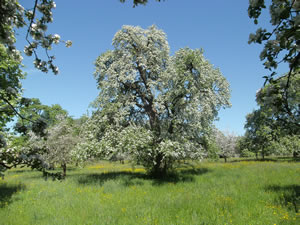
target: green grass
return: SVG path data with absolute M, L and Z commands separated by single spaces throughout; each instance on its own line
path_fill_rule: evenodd
M 25 169 L 16 169 L 7 172 L 4 180 L 0 180 L 0 225 L 59 224 L 81 225 L 86 224 L 186 224 L 226 224 L 249 225 L 300 224 L 300 164 L 296 162 L 266 162 L 242 161 L 228 163 L 208 162 L 190 165 L 183 164 L 181 168 L 177 169 L 178 174 L 162 180 L 152 179 L 146 176 L 142 167 L 132 170 L 129 164 L 108 163 L 103 162 L 80 169 L 73 168 L 69 170 L 65 181 L 44 181 L 40 173 Z

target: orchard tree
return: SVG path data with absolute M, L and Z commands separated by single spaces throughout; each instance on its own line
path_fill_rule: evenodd
M 290 93 L 290 87 L 295 79 L 293 79 L 294 76 L 298 76 L 300 71 L 299 67 L 300 63 L 300 34 L 299 30 L 300 26 L 300 0 L 273 0 L 266 5 L 265 0 L 250 0 L 248 11 L 249 17 L 254 19 L 254 23 L 257 24 L 262 11 L 269 3 L 269 11 L 271 19 L 270 22 L 273 28 L 269 30 L 261 28 L 257 29 L 256 34 L 250 34 L 249 41 L 248 43 L 256 43 L 260 44 L 264 43 L 264 47 L 260 55 L 260 58 L 266 69 L 270 70 L 270 75 L 263 76 L 266 79 L 265 84 L 269 81 L 271 84 L 277 73 L 276 70 L 280 63 L 286 63 L 289 67 L 289 71 L 283 76 L 281 81 L 276 80 L 277 86 L 280 81 L 280 90 L 284 86 L 284 91 L 276 92 L 275 90 L 274 97 L 277 98 L 281 98 L 284 105 L 284 109 L 287 113 L 289 122 L 291 121 L 295 122 L 295 118 L 292 116 L 293 106 L 291 106 L 289 101 Z M 277 111 L 282 109 L 282 104 L 274 105 Z M 283 84 L 282 81 L 286 81 Z M 282 96 L 278 96 L 279 93 Z M 298 129 L 299 127 L 299 121 L 298 123 Z
M 288 78 L 286 76 L 282 76 L 258 91 L 256 96 L 256 100 L 261 109 L 265 112 L 267 117 L 273 121 L 274 126 L 281 130 L 282 135 L 299 135 L 300 133 L 300 77 L 300 73 L 298 73 L 293 75 L 290 79 L 290 84 L 287 90 L 287 95 L 283 96 L 286 90 L 286 83 Z
M 73 142 L 70 134 L 63 133 L 65 128 L 65 124 L 64 119 L 67 115 L 67 111 L 63 110 L 60 105 L 46 106 L 41 104 L 38 99 L 31 99 L 30 104 L 20 110 L 20 113 L 26 117 L 19 118 L 19 121 L 14 129 L 18 134 L 17 136 L 11 135 L 7 133 L 3 134 L 8 141 L 4 145 L 0 146 L 0 171 L 3 172 L 8 169 L 18 166 L 25 166 L 42 171 L 45 176 L 52 176 L 52 178 L 63 178 L 65 175 L 65 169 L 63 169 L 63 174 L 56 172 L 49 172 L 50 166 L 48 165 L 59 162 L 58 157 L 61 161 L 61 165 L 66 168 L 64 162 L 68 162 L 70 157 L 66 149 L 61 142 L 62 138 L 65 141 L 64 146 L 71 146 Z M 55 152 L 54 143 L 63 146 L 60 152 Z M 60 130 L 59 137 L 56 135 Z M 72 129 L 76 127 L 73 125 Z M 67 119 L 72 121 L 70 118 Z M 71 124 L 69 130 L 71 129 Z
M 246 129 L 246 133 L 245 138 L 249 140 L 249 143 L 252 143 L 250 149 L 256 153 L 261 152 L 263 156 L 267 153 L 282 154 L 287 154 L 291 152 L 294 147 L 290 149 L 286 146 L 293 146 L 293 144 L 297 145 L 294 137 L 298 137 L 300 133 L 300 104 L 299 106 L 300 98 L 300 73 L 293 75 L 290 79 L 291 82 L 287 90 L 287 95 L 283 96 L 286 91 L 286 84 L 288 77 L 285 76 L 275 79 L 257 92 L 256 98 L 259 108 L 248 115 L 245 127 Z M 281 144 L 285 142 L 287 144 Z
M 261 153 L 263 160 L 265 156 L 265 155 L 269 153 L 270 148 L 268 148 L 271 142 L 272 141 L 276 140 L 280 132 L 280 129 L 276 127 L 276 126 L 273 119 L 269 118 L 267 113 L 263 110 L 261 109 L 257 109 L 259 110 L 255 110 L 251 113 L 246 116 L 246 121 L 245 128 L 246 130 L 245 137 L 249 140 L 250 144 L 249 150 L 255 153 L 256 154 L 256 158 L 258 157 L 258 153 Z
M 62 174 L 58 172 L 48 172 L 49 164 L 43 159 L 42 155 L 46 153 L 46 149 L 44 145 L 40 145 L 41 142 L 35 143 L 38 148 L 32 148 L 27 140 L 24 141 L 22 138 L 13 136 L 5 133 L 6 146 L 0 146 L 0 176 L 4 177 L 4 172 L 9 169 L 19 166 L 25 167 L 24 166 L 32 168 L 42 172 L 44 177 L 50 176 L 54 179 L 63 179 Z
M 242 157 L 253 157 L 255 155 L 253 149 L 251 152 L 252 147 L 251 145 L 251 141 L 245 134 L 244 136 L 240 136 L 237 141 L 237 150 L 241 158 Z
M 233 133 L 227 132 L 229 131 L 224 132 L 224 133 L 216 129 L 214 133 L 216 143 L 219 149 L 219 153 L 218 151 L 220 157 L 224 158 L 224 161 L 227 162 L 227 159 L 231 157 L 235 156 L 237 149 L 237 141 L 238 137 Z
M 95 76 L 100 92 L 95 104 L 104 115 L 98 122 L 103 132 L 98 138 L 97 152 L 110 157 L 114 155 L 123 153 L 129 156 L 131 160 L 138 162 L 145 166 L 152 175 L 159 176 L 165 175 L 175 160 L 187 158 L 201 158 L 203 154 L 203 140 L 210 132 L 213 122 L 217 115 L 220 107 L 230 107 L 229 98 L 230 94 L 229 85 L 218 69 L 214 68 L 204 57 L 202 50 L 192 50 L 188 48 L 181 49 L 173 56 L 169 56 L 169 46 L 164 32 L 152 26 L 145 30 L 139 27 L 123 26 L 121 30 L 117 32 L 113 39 L 114 50 L 105 52 L 97 58 Z
M 25 99 L 26 103 L 26 107 L 22 107 L 19 113 L 23 116 L 18 118 L 16 123 L 14 127 L 15 132 L 26 136 L 28 132 L 32 131 L 39 134 L 42 136 L 46 134 L 46 128 L 54 125 L 59 121 L 57 116 L 67 116 L 68 112 L 62 108 L 59 104 L 55 104 L 50 106 L 42 104 L 39 99 L 35 98 L 30 99 Z
M 46 162 L 52 165 L 57 164 L 61 165 L 63 172 L 63 176 L 66 177 L 67 164 L 72 163 L 73 159 L 71 152 L 79 140 L 75 133 L 76 129 L 74 121 L 70 118 L 63 115 L 58 115 L 57 117 L 58 123 L 52 126 L 47 129 L 47 135 L 45 143 L 47 148 L 47 152 L 43 156 Z

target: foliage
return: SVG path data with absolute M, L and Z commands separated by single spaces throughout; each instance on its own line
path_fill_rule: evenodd
M 278 140 L 271 143 L 270 147 L 275 147 L 279 155 L 292 155 L 295 157 L 299 156 L 300 154 L 300 136 L 298 135 L 287 135 L 280 137 Z
M 44 154 L 41 155 L 44 161 L 50 165 L 60 164 L 63 169 L 63 176 L 66 176 L 67 164 L 73 162 L 73 158 L 72 157 L 71 152 L 79 140 L 75 134 L 75 125 L 73 119 L 69 118 L 64 115 L 57 115 L 57 119 L 59 122 L 52 126 L 47 129 L 46 132 L 47 133 L 46 137 L 42 137 L 37 136 L 33 133 L 30 133 L 29 145 L 29 149 L 44 149 Z
M 15 115 L 15 108 L 17 105 L 18 101 L 21 97 L 22 90 L 21 86 L 21 82 L 20 80 L 25 78 L 24 74 L 21 70 L 21 64 L 17 61 L 12 58 L 6 51 L 3 45 L 0 43 L 0 131 L 6 130 L 5 129 L 6 124 L 11 121 Z
M 251 151 L 252 146 L 251 145 L 251 140 L 245 135 L 240 137 L 239 137 L 237 141 L 237 150 L 241 158 L 242 157 L 246 157 L 245 158 L 249 157 L 253 157 L 255 156 L 255 152 L 254 154 L 253 150 Z
M 63 42 L 58 34 L 46 34 L 47 30 L 47 25 L 53 21 L 52 10 L 57 6 L 53 0 L 34 0 L 32 9 L 27 10 L 16 0 L 2 0 L 0 3 L 0 52 L 0 105 L 0 132 L 2 132 L 7 124 L 16 116 L 26 124 L 34 131 L 40 135 L 44 135 L 43 131 L 47 125 L 43 119 L 38 119 L 33 122 L 30 118 L 24 117 L 20 112 L 22 108 L 28 106 L 32 100 L 21 97 L 21 85 L 20 80 L 25 77 L 20 68 L 20 64 L 22 60 L 20 51 L 16 49 L 16 36 L 19 28 L 27 28 L 26 39 L 28 45 L 24 47 L 24 51 L 27 56 L 34 55 L 34 64 L 36 68 L 44 72 L 51 70 L 54 74 L 58 74 L 58 68 L 53 64 L 54 56 L 49 55 L 49 50 L 51 50 L 53 44 L 57 44 Z M 41 170 L 46 174 L 45 168 L 43 168 L 43 163 L 35 152 L 27 153 L 27 156 L 22 158 L 20 154 L 6 145 L 4 135 L 0 133 L 0 171 L 3 171 L 17 165 L 26 165 Z M 45 50 L 46 60 L 40 58 L 37 53 L 40 48 Z M 26 126 L 18 126 L 19 131 L 25 132 Z M 65 41 L 66 47 L 71 46 L 71 41 Z
M 134 7 L 140 5 L 146 5 L 148 2 L 148 0 L 133 0 Z M 126 0 L 120 0 L 120 2 L 124 3 Z M 161 1 L 159 0 L 155 0 L 159 2 Z
M 286 149 L 285 152 L 288 152 L 293 153 L 293 156 L 300 156 L 300 136 L 298 135 L 291 135 L 283 137 L 280 141 L 285 148 Z
M 60 122 L 58 115 L 66 116 L 67 112 L 58 105 L 48 106 L 42 105 L 38 99 L 26 99 L 26 107 L 21 108 L 19 113 L 25 116 L 18 117 L 18 121 L 14 127 L 15 131 L 22 135 L 18 137 L 6 134 L 6 139 L 8 138 L 8 143 L 2 146 L 0 150 L 0 168 L 2 172 L 13 167 L 20 166 L 26 166 L 42 171 L 46 177 L 51 175 L 54 178 L 61 178 L 61 173 L 46 172 L 49 168 L 49 164 L 44 156 L 50 151 L 46 143 L 47 138 L 49 135 L 49 127 L 53 126 Z M 56 141 L 60 140 L 57 136 Z M 61 155 L 57 154 L 57 158 Z M 68 143 L 71 145 L 72 142 Z
M 3 177 L 6 170 L 19 166 L 23 167 L 25 166 L 43 172 L 43 175 L 46 179 L 49 175 L 54 179 L 62 179 L 62 173 L 48 172 L 49 166 L 41 156 L 45 153 L 45 149 L 41 146 L 35 149 L 29 148 L 27 141 L 20 140 L 18 144 L 15 140 L 15 137 L 7 135 L 6 140 L 7 138 L 7 145 L 0 148 L 0 175 Z M 22 146 L 18 145 L 22 142 Z
M 48 24 L 53 22 L 52 11 L 57 6 L 53 0 L 34 0 L 32 9 L 26 9 L 16 0 L 4 0 L 0 2 L 0 41 L 6 48 L 9 55 L 20 61 L 22 60 L 20 53 L 15 47 L 17 29 L 27 27 L 27 31 L 26 40 L 29 44 L 24 47 L 24 51 L 27 56 L 34 55 L 35 59 L 34 62 L 34 66 L 38 69 L 44 72 L 51 70 L 54 74 L 58 74 L 58 67 L 53 64 L 54 56 L 49 55 L 49 50 L 51 50 L 53 44 L 57 44 L 63 42 L 58 34 L 47 34 Z M 47 59 L 44 60 L 39 57 L 37 53 L 39 48 L 44 49 Z M 72 44 L 71 40 L 65 42 L 66 47 L 70 47 Z
M 7 53 L 4 46 L 0 43 L 0 175 L 3 175 L 2 172 L 9 168 L 13 158 L 10 154 L 6 148 L 7 144 L 7 134 L 3 132 L 7 131 L 6 124 L 12 121 L 17 112 L 18 114 L 17 107 L 20 106 L 19 101 L 21 98 L 21 92 L 22 92 L 20 80 L 25 77 L 20 68 L 21 66 L 19 61 L 17 61 Z M 22 161 L 21 159 L 18 161 Z
M 94 104 L 103 116 L 97 118 L 101 134 L 96 134 L 98 143 L 96 151 L 108 157 L 118 154 L 125 154 L 133 160 L 147 167 L 148 171 L 159 176 L 167 172 L 174 160 L 186 158 L 201 158 L 203 154 L 203 140 L 210 132 L 213 120 L 217 117 L 217 113 L 220 108 L 230 106 L 229 99 L 229 85 L 218 69 L 216 69 L 205 59 L 202 50 L 180 49 L 173 57 L 169 56 L 169 46 L 164 32 L 152 26 L 145 30 L 139 27 L 123 26 L 121 30 L 117 32 L 113 40 L 114 50 L 105 52 L 97 58 L 95 75 L 100 93 Z
M 274 128 L 274 122 L 272 119 L 268 118 L 267 114 L 264 110 L 260 109 L 256 109 L 258 110 L 255 110 L 251 113 L 247 115 L 245 127 L 246 131 L 245 135 L 249 142 L 249 150 L 253 152 L 257 155 L 259 153 L 261 153 L 263 159 L 265 155 L 271 153 L 266 150 L 270 150 L 270 148 L 267 148 L 269 145 L 271 141 L 276 140 L 277 135 L 279 134 L 279 130 Z
M 270 77 L 266 76 L 267 80 L 272 80 L 276 69 L 279 63 L 283 62 L 288 64 L 290 68 L 290 71 L 288 75 L 289 79 L 295 72 L 299 72 L 300 57 L 299 48 L 300 32 L 299 34 L 300 18 L 300 2 L 297 0 L 272 0 L 269 6 L 269 11 L 271 19 L 270 22 L 273 27 L 273 30 L 268 30 L 260 28 L 256 30 L 256 34 L 250 34 L 249 43 L 258 43 L 260 44 L 265 43 L 264 48 L 260 55 L 260 58 L 264 63 L 265 68 L 273 71 Z M 264 0 L 250 0 L 248 11 L 249 17 L 254 19 L 254 23 L 258 25 L 258 20 L 263 9 L 266 8 L 266 4 Z
M 67 116 L 67 111 L 63 109 L 60 105 L 56 104 L 49 106 L 41 104 L 40 100 L 36 98 L 31 99 L 26 99 L 26 107 L 20 108 L 20 114 L 23 116 L 18 118 L 16 123 L 14 126 L 14 130 L 18 133 L 25 135 L 30 131 L 33 131 L 43 137 L 46 133 L 45 128 L 55 125 L 59 121 L 58 116 Z
M 229 131 L 224 132 L 224 133 L 216 129 L 215 130 L 214 134 L 215 136 L 215 140 L 218 147 L 219 151 L 218 153 L 220 157 L 224 158 L 225 162 L 227 162 L 227 158 L 234 157 L 237 152 L 237 139 L 238 137 L 233 133 L 227 132 Z
M 285 76 L 275 79 L 257 92 L 256 99 L 260 109 L 254 110 L 252 114 L 247 115 L 247 119 L 245 127 L 246 129 L 246 139 L 248 139 L 248 148 L 256 153 L 261 152 L 263 155 L 267 153 L 280 154 L 289 154 L 292 148 L 287 148 L 282 145 L 282 141 L 286 139 L 287 140 L 293 139 L 294 136 L 299 136 L 300 132 L 300 110 L 299 106 L 300 98 L 300 74 L 296 73 L 290 79 L 290 84 L 286 90 L 286 84 L 289 77 Z
M 213 160 L 214 162 L 214 160 L 218 161 L 219 159 L 219 153 L 220 149 L 216 142 L 215 138 L 213 137 L 212 136 L 211 140 L 209 140 L 206 147 L 206 151 L 207 153 L 206 158 L 210 159 L 208 160 Z
M 299 106 L 300 98 L 300 73 L 296 73 L 290 80 L 290 84 L 286 90 L 287 77 L 283 76 L 275 80 L 258 91 L 256 96 L 256 100 L 261 109 L 265 111 L 267 117 L 272 120 L 275 126 L 279 129 L 286 134 L 300 134 L 300 104 Z

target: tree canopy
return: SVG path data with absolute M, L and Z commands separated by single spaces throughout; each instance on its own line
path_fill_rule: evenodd
M 300 98 L 300 73 L 293 75 L 290 79 L 290 85 L 286 90 L 286 85 L 288 77 L 284 76 L 277 79 L 263 88 L 258 91 L 256 96 L 256 100 L 261 109 L 266 113 L 267 118 L 272 119 L 276 125 L 277 129 L 279 128 L 287 134 L 300 134 L 300 104 L 299 106 Z
M 280 77 L 264 87 L 257 92 L 256 98 L 259 108 L 255 110 L 250 114 L 247 115 L 245 127 L 247 131 L 245 135 L 251 145 L 252 150 L 257 153 L 260 152 L 264 155 L 267 151 L 276 153 L 275 148 L 281 148 L 279 144 L 285 142 L 290 146 L 297 146 L 296 137 L 300 136 L 300 107 L 299 103 L 300 101 L 300 85 L 299 74 L 298 74 L 291 77 L 291 83 L 288 88 L 287 93 L 286 90 L 286 83 L 288 78 L 285 76 Z M 272 144 L 276 144 L 271 147 L 268 147 Z M 286 150 L 286 152 L 292 151 L 294 150 Z M 288 94 L 285 97 L 284 93 Z
M 130 26 L 123 26 L 121 30 L 117 32 L 113 39 L 114 50 L 105 52 L 97 58 L 95 76 L 100 92 L 95 104 L 100 112 L 104 112 L 99 125 L 103 125 L 102 134 L 98 136 L 99 148 L 103 155 L 112 155 L 122 153 L 127 154 L 129 158 L 142 164 L 153 174 L 161 175 L 167 172 L 175 159 L 190 158 L 201 158 L 203 154 L 203 138 L 210 133 L 213 120 L 217 117 L 218 110 L 222 107 L 230 107 L 229 98 L 230 94 L 229 85 L 218 69 L 214 68 L 204 57 L 201 49 L 194 50 L 187 48 L 181 49 L 173 56 L 169 56 L 169 46 L 164 32 L 152 26 L 147 29 Z
M 21 83 L 21 79 L 25 78 L 25 74 L 22 71 L 20 62 L 16 60 L 7 53 L 5 47 L 0 43 L 0 132 L 3 132 L 7 123 L 13 120 L 13 118 L 17 112 L 17 107 L 20 102 L 22 91 Z
M 249 43 L 258 43 L 260 44 L 265 43 L 264 48 L 260 55 L 260 58 L 264 63 L 265 68 L 273 71 L 270 76 L 266 76 L 266 78 L 271 81 L 276 74 L 277 65 L 283 62 L 288 64 L 290 69 L 288 74 L 288 78 L 299 71 L 300 57 L 299 49 L 300 31 L 299 33 L 300 19 L 300 2 L 297 0 L 272 0 L 269 6 L 269 11 L 271 19 L 270 23 L 273 27 L 273 30 L 269 30 L 261 28 L 257 29 L 256 34 L 250 34 Z M 248 11 L 249 17 L 254 19 L 255 24 L 258 24 L 258 20 L 263 9 L 267 8 L 267 5 L 264 0 L 250 0 Z

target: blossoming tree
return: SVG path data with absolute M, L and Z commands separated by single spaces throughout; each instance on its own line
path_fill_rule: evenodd
M 187 158 L 201 158 L 204 152 L 202 146 L 204 137 L 209 134 L 213 120 L 217 117 L 218 109 L 230 106 L 229 99 L 230 94 L 229 85 L 218 69 L 214 68 L 204 57 L 201 50 L 194 50 L 187 48 L 181 49 L 173 56 L 169 56 L 169 46 L 164 32 L 152 26 L 147 29 L 130 26 L 123 26 L 121 30 L 117 32 L 113 39 L 114 50 L 105 52 L 97 58 L 95 76 L 100 92 L 95 104 L 102 115 L 97 117 L 97 124 L 102 127 L 100 135 L 93 135 L 97 140 L 97 145 L 95 153 L 104 157 L 111 157 L 116 154 L 126 154 L 129 159 L 138 162 L 146 167 L 150 173 L 156 176 L 162 176 L 166 174 L 175 160 Z
M 220 157 L 224 158 L 224 161 L 227 162 L 227 159 L 236 155 L 237 151 L 237 145 L 238 135 L 237 137 L 234 133 L 227 131 L 223 132 L 217 129 L 216 129 L 214 133 L 216 143 L 219 149 L 219 153 L 218 151 Z

